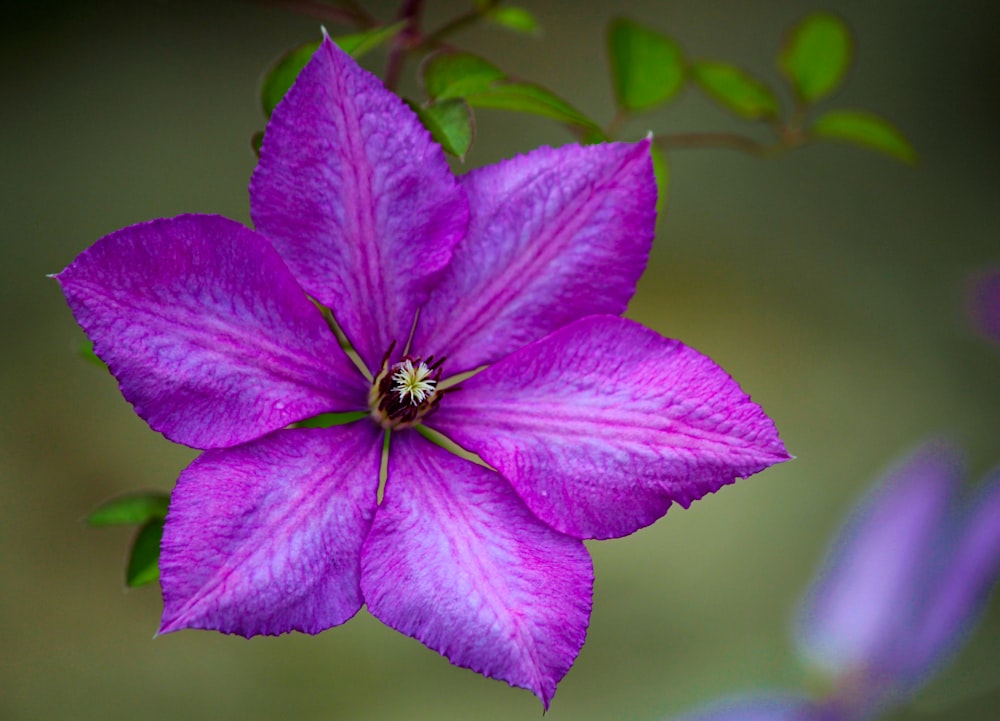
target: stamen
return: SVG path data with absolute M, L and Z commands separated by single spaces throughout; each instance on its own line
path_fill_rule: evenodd
M 433 369 L 421 361 L 415 368 L 411 359 L 405 359 L 392 376 L 394 384 L 393 390 L 400 395 L 400 399 L 406 401 L 409 397 L 409 404 L 416 406 L 424 402 L 433 392 L 437 383 L 436 379 L 430 377 Z
M 397 428 L 414 424 L 436 407 L 441 397 L 439 386 L 442 372 L 441 366 L 444 359 L 435 360 L 433 356 L 424 359 L 407 355 L 389 367 L 388 360 L 391 356 L 391 348 L 383 362 L 382 371 L 375 380 L 369 398 L 373 416 L 384 428 Z

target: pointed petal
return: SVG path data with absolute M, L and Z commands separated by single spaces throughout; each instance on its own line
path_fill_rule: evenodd
M 739 696 L 717 701 L 702 708 L 675 718 L 674 721 L 839 721 L 840 717 L 802 697 L 788 694 L 774 692 L 766 694 Z
M 453 663 L 532 691 L 548 706 L 559 680 L 566 674 L 583 644 L 590 615 L 593 576 L 590 558 L 582 542 L 558 533 L 537 520 L 498 474 L 453 455 L 410 431 L 392 435 L 386 492 L 362 554 L 362 587 L 369 611 L 387 625 L 417 639 Z
M 572 321 L 591 314 L 621 314 L 634 293 L 636 282 L 644 269 L 654 233 L 656 193 L 648 140 L 635 144 L 620 143 L 540 149 L 493 166 L 472 171 L 462 178 L 470 202 L 469 232 L 456 249 L 451 265 L 421 314 L 413 346 L 422 355 L 448 356 L 448 373 L 457 373 L 490 363 Z
M 908 674 L 915 680 L 927 675 L 942 659 L 955 650 L 976 621 L 988 595 L 1000 579 L 1000 469 L 995 469 L 967 506 L 962 510 L 941 545 L 948 549 L 939 556 L 936 573 L 931 574 L 923 595 L 927 606 L 914 628 L 907 629 L 905 640 L 909 665 Z
M 962 475 L 961 455 L 954 447 L 941 442 L 929 442 L 892 468 L 874 490 L 856 508 L 834 542 L 828 558 L 805 599 L 800 616 L 797 641 L 801 652 L 814 663 L 832 674 L 846 674 L 863 670 L 870 678 L 881 677 L 883 684 L 895 684 L 899 671 L 909 663 L 908 637 L 913 631 L 919 604 L 923 603 L 928 568 L 946 522 L 954 490 Z
M 408 340 L 416 311 L 450 259 L 453 247 L 465 231 L 468 217 L 467 202 L 440 150 L 409 107 L 327 38 L 274 113 L 265 134 L 259 163 L 251 181 L 251 212 L 256 228 L 270 239 L 307 292 L 330 308 L 370 370 L 374 369 L 394 339 L 401 349 Z
M 621 537 L 653 522 L 675 501 L 685 506 L 722 486 L 788 458 L 771 420 L 717 364 L 695 351 L 633 322 L 610 316 L 589 316 L 518 351 L 461 384 L 461 390 L 445 396 L 427 424 L 477 454 L 509 480 L 536 516 L 556 529 L 580 538 Z
M 382 445 L 381 432 L 372 424 L 365 422 L 340 427 L 280 431 L 242 447 L 205 452 L 183 472 L 172 495 L 162 541 L 160 567 L 165 610 L 159 634 L 187 628 L 211 629 L 244 636 L 275 635 L 295 630 L 313 634 L 347 621 L 363 604 L 359 583 L 360 552 L 374 513 Z
M 321 412 L 358 410 L 366 407 L 366 382 L 340 348 L 317 308 L 308 299 L 272 248 L 261 236 L 230 220 L 216 216 L 187 215 L 130 226 L 99 240 L 56 277 L 75 316 L 118 381 L 124 396 L 153 428 L 175 441 L 199 448 L 223 447 L 241 443 Z

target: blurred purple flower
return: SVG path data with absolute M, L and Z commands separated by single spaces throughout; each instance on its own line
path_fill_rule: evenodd
M 365 602 L 374 616 L 468 668 L 531 690 L 547 704 L 583 645 L 591 609 L 592 565 L 582 540 L 625 536 L 661 517 L 673 502 L 683 505 L 788 457 L 771 421 L 714 361 L 620 316 L 645 265 L 654 229 L 656 192 L 647 142 L 544 149 L 457 178 L 410 109 L 327 40 L 272 116 L 249 191 L 256 232 L 219 216 L 189 215 L 131 226 L 101 239 L 57 276 L 73 312 L 141 418 L 172 440 L 206 451 L 180 475 L 167 516 L 160 563 L 164 610 L 160 633 L 198 627 L 243 635 L 321 631 L 350 619 Z M 324 413 L 364 411 L 367 418 L 348 425 L 306 428 L 290 425 Z M 465 461 L 412 429 L 430 427 L 490 464 Z M 341 348 L 318 304 L 330 309 L 361 360 L 355 364 Z M 377 501 L 385 436 L 392 431 L 383 501 Z M 448 376 L 480 371 L 450 393 Z
M 972 290 L 969 305 L 973 320 L 979 332 L 995 342 L 1000 344 L 1000 270 L 994 270 L 979 276 L 973 280 Z
M 944 443 L 928 443 L 894 467 L 853 513 L 833 546 L 823 570 L 806 596 L 798 624 L 797 643 L 805 658 L 834 678 L 844 707 L 868 709 L 909 696 L 956 647 L 975 618 L 1000 569 L 1000 470 L 990 475 L 968 502 L 961 504 L 958 498 L 958 486 L 963 476 L 960 452 Z
M 830 679 L 832 691 L 828 697 L 815 701 L 782 692 L 732 699 L 684 717 L 682 721 L 847 721 L 868 718 L 884 708 L 907 698 L 955 651 L 978 616 L 985 599 L 1000 574 L 1000 468 L 991 474 L 966 503 L 959 503 L 957 487 L 962 478 L 961 453 L 947 444 L 931 441 L 896 465 L 855 509 L 835 541 L 822 570 L 807 593 L 797 624 L 796 641 L 801 655 Z

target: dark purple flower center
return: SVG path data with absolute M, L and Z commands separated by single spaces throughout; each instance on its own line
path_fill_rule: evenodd
M 417 356 L 408 355 L 395 364 L 388 365 L 388 353 L 380 373 L 374 380 L 369 399 L 373 417 L 385 428 L 395 428 L 414 424 L 435 408 L 441 397 L 438 387 L 443 359 L 435 361 L 432 355 L 425 360 Z

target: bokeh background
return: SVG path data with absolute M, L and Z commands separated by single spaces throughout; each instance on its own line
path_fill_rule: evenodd
M 613 113 L 602 33 L 611 15 L 624 14 L 674 36 L 692 56 L 733 60 L 777 83 L 774 56 L 785 28 L 811 9 L 830 9 L 846 17 L 857 35 L 857 61 L 848 85 L 828 106 L 863 106 L 896 121 L 923 157 L 916 169 L 847 146 L 816 146 L 767 162 L 724 151 L 675 151 L 668 209 L 630 316 L 708 353 L 731 372 L 776 421 L 796 460 L 727 489 L 626 539 L 591 544 L 598 580 L 588 643 L 557 693 L 549 716 L 555 720 L 659 719 L 725 693 L 809 682 L 792 653 L 788 621 L 829 539 L 861 490 L 892 460 L 927 436 L 945 433 L 967 448 L 971 482 L 1000 461 L 1000 350 L 975 336 L 963 310 L 969 274 L 1000 261 L 999 5 L 989 1 L 837 0 L 657 1 L 523 0 L 545 27 L 541 41 L 493 29 L 475 29 L 455 38 L 516 74 L 546 84 L 604 123 Z M 161 608 L 156 586 L 124 592 L 122 572 L 128 529 L 86 529 L 84 514 L 109 496 L 137 488 L 168 489 L 194 452 L 171 444 L 136 419 L 109 376 L 76 356 L 82 337 L 49 274 L 58 271 L 93 240 L 124 225 L 181 212 L 217 212 L 248 223 L 247 181 L 254 164 L 248 138 L 264 124 L 255 98 L 261 72 L 281 51 L 319 36 L 319 21 L 258 4 L 190 1 L 78 2 L 25 2 L 5 11 L 0 44 L 0 220 L 0 717 L 7 719 L 537 719 L 542 708 L 530 694 L 461 670 L 362 613 L 346 625 L 320 635 L 251 640 L 187 631 L 152 640 Z M 1000 604 L 994 602 L 969 646 L 897 719 L 996 719 L 1000 702 Z M 469 168 L 570 136 L 544 119 L 481 110 Z M 693 92 L 673 107 L 633 120 L 630 135 L 741 127 Z M 428 0 L 431 20 L 466 9 L 462 0 Z M 387 18 L 389 2 L 369 4 Z

